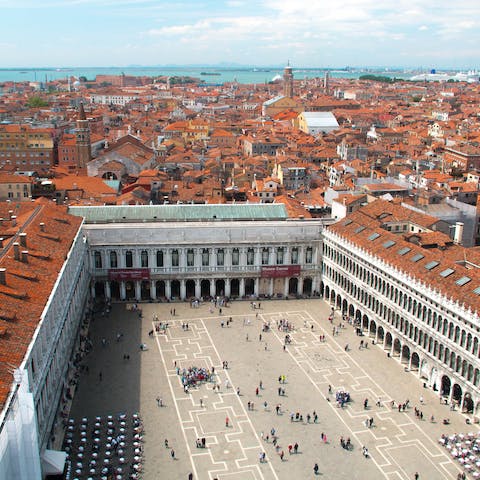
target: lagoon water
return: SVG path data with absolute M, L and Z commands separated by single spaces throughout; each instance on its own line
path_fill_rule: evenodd
M 203 67 L 77 67 L 70 68 L 43 68 L 31 69 L 27 68 L 11 69 L 0 69 L 0 82 L 11 81 L 19 82 L 32 81 L 37 81 L 41 82 L 61 79 L 65 79 L 69 76 L 77 78 L 83 76 L 90 80 L 95 80 L 96 74 L 119 75 L 148 76 L 152 77 L 163 76 L 189 76 L 199 78 L 208 84 L 218 84 L 235 81 L 245 84 L 256 84 L 267 83 L 272 80 L 275 76 L 283 74 L 283 68 L 256 67 L 226 68 Z M 293 68 L 295 79 L 299 80 L 307 78 L 323 78 L 327 69 L 333 78 L 349 78 L 354 79 L 368 73 L 403 78 L 408 78 L 416 72 L 364 69 L 343 69 L 339 70 L 316 68 Z M 201 75 L 202 72 L 209 75 Z

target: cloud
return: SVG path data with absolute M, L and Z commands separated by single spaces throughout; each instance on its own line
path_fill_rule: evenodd
M 70 33 L 67 22 L 58 22 L 62 15 L 102 19 L 108 11 L 109 21 L 101 25 L 99 21 L 92 30 L 90 51 L 98 54 L 98 38 L 102 38 L 103 54 L 116 48 L 120 39 L 123 44 L 138 45 L 138 52 L 144 46 L 144 59 L 125 53 L 125 62 L 149 62 L 153 55 L 162 52 L 162 61 L 179 63 L 204 62 L 208 53 L 208 61 L 234 61 L 261 64 L 283 63 L 289 57 L 298 65 L 322 65 L 326 56 L 333 56 L 340 64 L 394 63 L 406 53 L 419 54 L 423 50 L 449 52 L 452 45 L 464 45 L 469 41 L 480 43 L 480 5 L 478 0 L 410 0 L 338 0 L 334 2 L 305 0 L 260 0 L 256 2 L 244 0 L 7 0 L 0 0 L 4 22 L 8 26 L 8 15 L 17 8 L 16 16 L 24 8 L 45 8 L 45 16 L 57 17 L 48 24 L 43 21 L 45 36 L 50 30 L 49 43 Z M 21 37 L 11 33 L 6 38 L 18 44 Z M 471 57 L 479 63 L 479 53 Z M 48 8 L 59 8 L 54 14 Z

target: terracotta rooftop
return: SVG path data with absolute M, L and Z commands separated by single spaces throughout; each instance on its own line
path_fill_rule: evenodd
M 0 228 L 0 236 L 5 238 L 3 247 L 0 251 L 0 268 L 6 269 L 6 283 L 0 285 L 0 328 L 5 332 L 0 337 L 0 408 L 3 408 L 13 382 L 12 370 L 21 365 L 62 266 L 82 223 L 82 219 L 67 214 L 65 208 L 56 206 L 50 203 L 40 202 L 16 205 L 13 209 L 17 218 L 15 227 L 10 220 L 4 220 Z M 14 258 L 13 243 L 18 241 L 18 233 L 26 233 L 26 247 L 21 247 L 22 250 L 28 250 L 28 264 Z M 8 219 L 13 205 L 4 202 L 0 204 L 0 217 Z M 45 231 L 41 231 L 40 223 L 45 223 Z
M 476 248 L 465 248 L 452 242 L 447 235 L 437 232 L 429 232 L 405 235 L 391 232 L 381 227 L 385 219 L 372 215 L 372 210 L 379 212 L 385 209 L 387 201 L 378 200 L 365 206 L 338 222 L 328 227 L 328 230 L 353 243 L 367 253 L 376 257 L 398 270 L 442 293 L 449 299 L 464 304 L 472 310 L 480 312 L 480 270 L 478 266 L 480 258 L 480 250 Z M 423 221 L 418 219 L 422 215 L 400 206 L 392 204 L 396 218 L 410 218 L 413 212 L 417 223 L 427 225 L 432 223 L 427 215 Z

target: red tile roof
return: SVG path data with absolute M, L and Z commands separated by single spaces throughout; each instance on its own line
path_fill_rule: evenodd
M 44 309 L 72 243 L 80 228 L 83 219 L 66 214 L 66 209 L 43 201 L 13 206 L 4 202 L 0 203 L 0 218 L 9 219 L 9 210 L 13 209 L 17 219 L 15 227 L 11 220 L 4 220 L 0 228 L 0 237 L 4 237 L 4 248 L 0 250 L 0 268 L 6 268 L 6 285 L 0 284 L 0 328 L 4 333 L 0 337 L 0 408 L 3 408 L 13 382 L 12 369 L 20 366 L 24 358 Z M 15 259 L 12 244 L 19 240 L 16 235 L 21 232 L 27 233 L 26 247 L 21 246 L 19 250 L 28 250 L 28 264 Z M 45 232 L 41 232 L 40 225 L 43 221 L 45 225 Z

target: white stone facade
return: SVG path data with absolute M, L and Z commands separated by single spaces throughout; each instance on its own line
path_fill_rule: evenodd
M 80 230 L 79 230 L 65 261 L 39 322 L 28 351 L 22 364 L 14 373 L 19 382 L 13 388 L 0 417 L 0 478 L 24 480 L 41 479 L 41 457 L 48 445 L 57 412 L 57 406 L 61 406 L 62 396 L 66 389 L 69 364 L 78 334 L 80 323 L 84 315 L 90 279 L 88 265 L 87 245 Z
M 389 357 L 397 357 L 406 369 L 415 371 L 426 386 L 433 388 L 444 399 L 461 408 L 464 412 L 478 414 L 480 403 L 480 336 L 479 332 L 480 322 L 478 315 L 461 304 L 446 297 L 419 280 L 402 272 L 344 238 L 326 229 L 323 233 L 323 258 L 322 293 L 331 304 L 356 322 L 374 342 L 382 345 Z
M 283 221 L 218 221 L 133 224 L 86 224 L 83 229 L 88 239 L 93 276 L 96 283 L 94 293 L 115 299 L 156 300 L 173 300 L 220 296 L 242 298 L 251 296 L 280 297 L 303 295 L 309 296 L 318 291 L 320 283 L 321 237 L 324 220 L 287 220 Z M 147 275 L 148 279 L 138 279 L 112 280 L 115 270 L 139 269 L 138 274 Z

